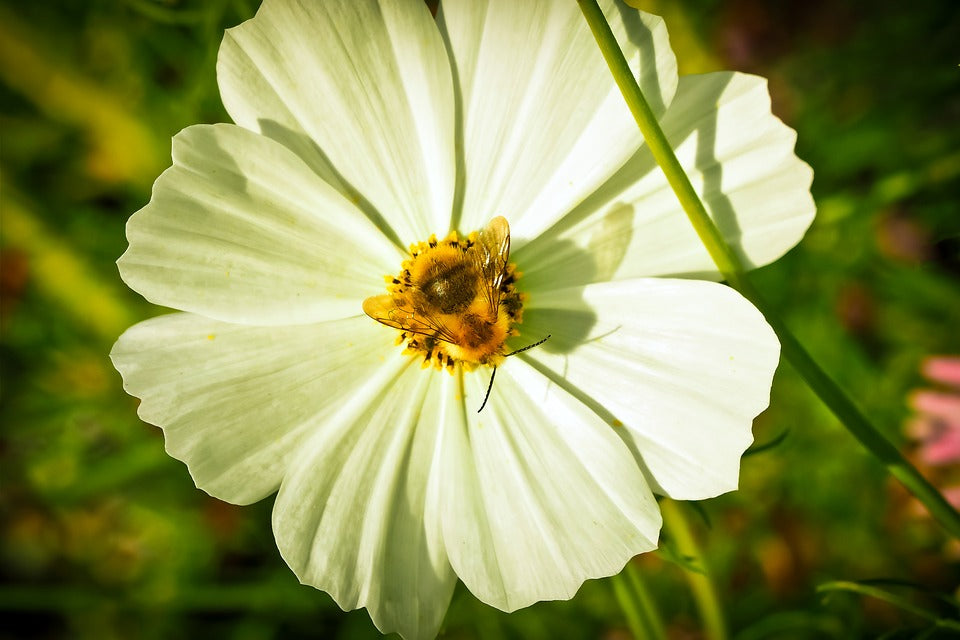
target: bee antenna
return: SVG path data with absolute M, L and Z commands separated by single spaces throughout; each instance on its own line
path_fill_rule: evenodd
M 505 357 L 515 355 L 533 348 L 538 346 L 542 344 L 548 340 L 553 334 L 548 334 L 546 337 L 534 343 L 521 348 L 506 354 Z
M 542 344 L 550 338 L 552 334 L 548 334 L 546 337 L 534 343 L 521 348 L 506 354 L 504 357 L 514 355 L 533 348 Z M 490 396 L 497 368 L 494 366 L 484 399 L 477 413 L 480 413 L 485 406 Z
M 485 396 L 485 397 L 477 413 L 480 413 L 485 406 L 490 396 L 492 389 L 492 387 L 497 368 L 494 366 L 491 376 Z

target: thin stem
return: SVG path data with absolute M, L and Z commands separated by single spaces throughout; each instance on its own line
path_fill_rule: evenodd
M 632 634 L 636 640 L 666 640 L 667 636 L 662 620 L 654 603 L 634 566 L 629 561 L 624 571 L 611 577 L 611 582 L 615 596 L 627 620 L 628 625 Z
M 752 302 L 763 314 L 780 339 L 783 355 L 804 379 L 809 386 L 855 438 L 883 464 L 929 511 L 952 536 L 960 538 L 960 513 L 925 479 L 860 411 L 843 391 L 817 364 L 784 323 L 753 287 L 744 272 L 744 265 L 722 236 L 686 175 L 643 95 L 596 0 L 577 0 L 614 78 L 624 97 L 649 148 L 718 269 L 730 285 Z
M 725 619 L 719 597 L 703 555 L 680 504 L 668 498 L 664 498 L 659 502 L 664 521 L 664 527 L 674 541 L 678 552 L 682 557 L 689 558 L 697 562 L 702 571 L 698 573 L 688 569 L 684 569 L 701 618 L 705 636 L 708 640 L 726 640 L 727 636 Z
M 635 564 L 629 562 L 624 573 L 646 616 L 649 633 L 648 637 L 654 640 L 666 640 L 667 635 L 664 623 L 654 598 L 642 577 L 640 572 Z
M 640 610 L 639 605 L 630 590 L 629 585 L 622 574 L 617 574 L 610 578 L 614 593 L 619 605 L 625 616 L 632 635 L 635 640 L 643 640 L 646 636 L 646 630 Z
M 686 210 L 690 208 L 688 215 L 698 235 L 722 274 L 730 281 L 743 269 L 737 256 L 725 242 L 696 193 L 686 173 L 677 160 L 669 143 L 660 129 L 657 119 L 650 108 L 596 0 L 577 0 L 590 27 L 607 64 L 631 111 L 650 151 Z

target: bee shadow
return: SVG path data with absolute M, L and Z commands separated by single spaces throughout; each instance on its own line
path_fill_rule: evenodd
M 597 313 L 583 300 L 583 292 L 586 284 L 596 281 L 598 274 L 597 259 L 587 250 L 579 247 L 567 240 L 551 242 L 547 250 L 558 255 L 570 256 L 570 261 L 535 269 L 536 277 L 528 282 L 521 276 L 516 286 L 528 296 L 523 315 L 523 321 L 519 327 L 521 335 L 513 339 L 511 345 L 522 346 L 551 335 L 550 339 L 537 348 L 552 353 L 568 353 L 588 340 L 597 320 Z M 554 304 L 547 298 L 562 299 L 562 304 Z M 556 296 L 552 291 L 559 291 L 560 297 Z M 546 292 L 538 297 L 538 291 Z

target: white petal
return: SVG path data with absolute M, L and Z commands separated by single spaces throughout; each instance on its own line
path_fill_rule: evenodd
M 641 137 L 580 10 L 575 2 L 548 0 L 455 0 L 443 2 L 438 20 L 448 39 L 459 91 L 458 100 L 462 114 L 465 178 L 460 229 L 477 229 L 497 214 L 509 218 L 515 238 L 535 237 L 606 180 L 642 143 Z M 676 65 L 662 20 L 610 0 L 600 3 L 655 112 L 660 115 L 673 98 L 677 80 Z
M 524 335 L 554 334 L 546 344 L 521 355 L 551 370 L 559 385 L 576 390 L 589 405 L 600 407 L 625 428 L 618 430 L 646 471 L 653 490 L 677 499 L 697 500 L 712 497 L 737 488 L 740 457 L 752 441 L 751 420 L 768 405 L 770 388 L 779 353 L 778 339 L 757 310 L 734 290 L 716 283 L 687 280 L 641 279 L 547 292 L 532 296 L 524 315 Z
M 248 504 L 266 497 L 277 489 L 292 454 L 311 431 L 322 428 L 329 419 L 381 365 L 382 356 L 398 349 L 392 345 L 394 335 L 365 316 L 313 325 L 289 327 L 252 327 L 219 322 L 191 314 L 171 314 L 150 319 L 127 330 L 115 344 L 110 355 L 129 393 L 142 399 L 139 409 L 140 418 L 163 428 L 168 454 L 185 462 L 198 487 L 217 497 L 233 503 Z
M 621 570 L 630 557 L 655 548 L 661 521 L 657 506 L 635 461 L 610 424 L 526 363 L 514 357 L 500 367 L 487 407 L 477 415 L 488 382 L 483 370 L 464 375 L 466 411 L 445 425 L 441 495 L 443 537 L 451 563 L 462 581 L 480 600 L 508 612 L 540 600 L 571 599 L 585 579 L 612 575 Z
M 434 638 L 446 612 L 456 581 L 443 549 L 437 512 L 438 438 L 453 407 L 445 405 L 436 390 L 449 375 L 439 371 L 423 371 L 397 347 L 382 367 L 374 373 L 364 388 L 342 399 L 339 409 L 291 460 L 274 508 L 274 530 L 281 553 L 302 582 L 327 591 L 344 610 L 366 607 L 378 628 L 385 633 L 396 631 L 407 639 Z
M 347 193 L 360 193 L 390 225 L 404 244 L 426 238 L 431 233 L 448 231 L 454 183 L 454 105 L 451 75 L 443 43 L 428 9 L 421 0 L 325 0 L 321 2 L 265 1 L 254 18 L 227 32 L 219 53 L 217 70 L 223 104 L 236 123 L 279 140 L 302 155 L 313 168 L 330 181 L 335 174 Z
M 810 193 L 812 170 L 793 153 L 796 133 L 771 114 L 767 86 L 764 78 L 731 72 L 682 77 L 677 94 L 661 124 L 681 163 L 718 226 L 748 266 L 761 266 L 773 261 L 799 242 L 812 220 L 816 209 Z M 534 288 L 657 275 L 717 279 L 721 277 L 648 150 L 644 147 L 602 188 L 544 236 L 514 253 L 525 274 L 525 285 Z
M 131 217 L 126 227 L 130 246 L 118 262 L 123 280 L 151 302 L 232 322 L 256 324 L 298 324 L 346 317 L 359 314 L 363 298 L 383 292 L 383 276 L 396 270 L 400 253 L 354 206 L 312 172 L 292 152 L 272 140 L 233 125 L 197 125 L 185 129 L 173 139 L 173 166 L 162 174 L 155 183 L 150 203 Z

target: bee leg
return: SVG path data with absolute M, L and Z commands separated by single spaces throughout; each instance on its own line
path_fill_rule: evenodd
M 485 406 L 490 396 L 497 368 L 494 367 L 483 402 L 480 407 L 477 413 L 480 413 Z

